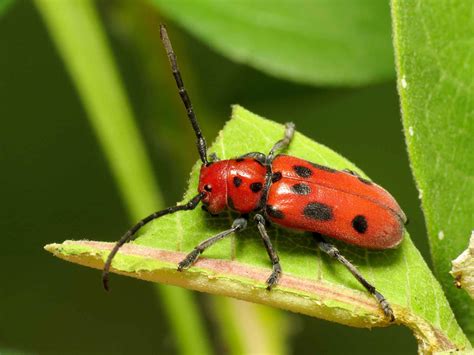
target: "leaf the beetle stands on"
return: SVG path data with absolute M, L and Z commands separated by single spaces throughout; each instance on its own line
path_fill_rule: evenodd
M 308 234 L 284 230 L 276 227 L 270 227 L 268 231 L 280 256 L 283 273 L 280 283 L 270 292 L 266 290 L 265 280 L 272 268 L 256 229 L 252 227 L 211 247 L 193 267 L 183 272 L 176 271 L 177 263 L 202 240 L 229 227 L 233 217 L 228 212 L 213 218 L 199 209 L 191 211 L 181 212 L 156 220 L 142 230 L 138 239 L 132 244 L 124 246 L 114 260 L 113 271 L 133 277 L 177 285 L 205 292 L 230 296 L 254 302 L 266 304 L 358 327 L 386 326 L 390 324 L 373 298 L 363 289 L 346 269 L 316 250 L 315 244 Z M 394 309 L 396 322 L 410 327 L 417 338 L 421 351 L 429 351 L 468 348 L 470 345 L 459 327 L 438 283 L 406 233 L 404 241 L 398 249 L 381 251 L 370 251 L 337 243 L 342 253 L 355 263 L 361 271 L 387 298 Z M 210 150 L 222 158 L 230 158 L 252 151 L 267 152 L 283 132 L 283 126 L 257 116 L 236 105 L 233 110 L 233 118 L 227 123 Z M 87 241 L 68 241 L 62 244 L 51 244 L 45 248 L 61 258 L 91 267 L 100 268 L 113 244 Z M 286 153 L 338 169 L 348 168 L 363 175 L 354 165 L 331 150 L 298 133 Z M 191 173 L 189 189 L 185 195 L 185 201 L 195 194 L 200 164 L 196 164 Z
M 412 170 L 418 187 L 426 222 L 434 268 L 458 320 L 470 340 L 474 342 L 474 303 L 465 292 L 456 288 L 450 275 L 451 263 L 467 246 L 474 224 L 474 122 L 473 118 L 474 106 L 474 22 L 472 1 L 405 1 L 393 0 L 392 5 L 394 40 L 398 74 L 398 83 L 405 134 Z
M 181 1 L 153 0 L 159 10 L 186 28 L 219 52 L 235 61 L 248 64 L 268 74 L 302 83 L 321 85 L 360 85 L 387 80 L 394 77 L 393 60 L 393 51 L 390 39 L 390 5 L 384 1 L 359 0 L 333 1 L 296 1 L 292 0 L 252 1 L 221 1 L 217 0 Z

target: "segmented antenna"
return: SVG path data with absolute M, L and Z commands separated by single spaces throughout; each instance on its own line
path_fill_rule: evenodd
M 195 132 L 197 139 L 197 146 L 199 154 L 203 164 L 208 165 L 206 142 L 202 134 L 193 109 L 191 101 L 185 88 L 177 62 L 176 56 L 173 50 L 165 25 L 160 24 L 160 36 L 166 51 L 179 92 L 182 101 L 186 109 L 187 115 Z

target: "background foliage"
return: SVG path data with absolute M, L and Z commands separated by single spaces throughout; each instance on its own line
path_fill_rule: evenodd
M 82 238 L 114 240 L 128 227 L 128 219 L 105 160 L 85 118 L 86 114 L 36 9 L 31 2 L 15 2 L 0 20 L 0 115 L 2 119 L 0 134 L 1 164 L 8 173 L 2 175 L 0 194 L 3 198 L 1 227 L 4 232 L 0 263 L 2 286 L 0 293 L 0 345 L 4 348 L 30 352 L 57 353 L 67 348 L 73 353 L 82 353 L 91 349 L 97 352 L 164 352 L 176 348 L 166 323 L 162 321 L 164 312 L 154 296 L 151 285 L 124 278 L 114 278 L 114 294 L 109 296 L 101 290 L 97 272 L 58 261 L 42 251 L 42 246 L 50 241 Z M 159 41 L 157 24 L 162 20 L 168 23 L 184 75 L 207 137 L 210 141 L 230 115 L 230 104 L 238 103 L 262 115 L 282 122 L 293 120 L 300 131 L 331 147 L 353 161 L 375 180 L 392 192 L 411 219 L 409 229 L 415 243 L 429 261 L 422 213 L 410 173 L 402 136 L 398 102 L 394 81 L 360 88 L 317 88 L 283 81 L 227 59 L 176 26 L 152 6 L 142 2 L 102 1 L 98 4 L 133 109 L 168 205 L 180 200 L 190 168 L 196 157 L 192 135 L 186 121 Z M 395 327 L 370 331 L 349 328 L 307 317 L 288 314 L 289 346 L 295 353 L 304 351 L 365 353 L 369 342 L 374 352 L 415 352 L 415 342 L 407 329 Z M 216 306 L 205 297 L 199 296 L 215 349 L 224 349 L 211 308 Z M 389 25 L 388 7 L 379 14 Z
M 474 130 L 473 114 L 474 110 L 473 92 L 474 76 L 474 20 L 471 2 L 455 1 L 448 5 L 432 1 L 420 1 L 408 2 L 394 0 L 393 5 L 394 44 L 396 49 L 400 96 L 407 144 L 414 176 L 418 184 L 427 225 L 435 272 L 443 286 L 459 321 L 468 336 L 474 341 L 474 304 L 466 292 L 461 292 L 453 286 L 452 276 L 448 273 L 452 267 L 451 261 L 467 248 L 469 238 L 474 227 L 474 165 L 473 161 L 474 143 L 472 137 Z
M 364 0 L 354 1 L 323 1 L 261 0 L 257 2 L 249 0 L 224 2 L 217 0 L 202 0 L 198 1 L 186 0 L 177 1 L 153 0 L 159 10 L 179 23 L 220 52 L 236 61 L 248 63 L 262 71 L 276 76 L 302 83 L 321 85 L 357 85 L 386 80 L 394 76 L 390 23 L 389 2 Z

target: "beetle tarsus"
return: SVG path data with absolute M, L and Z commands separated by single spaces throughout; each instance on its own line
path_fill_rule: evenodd
M 194 264 L 200 255 L 202 251 L 198 251 L 200 250 L 196 248 L 191 252 L 178 264 L 178 268 L 177 269 L 178 271 L 182 271 L 188 268 L 193 264 Z
M 382 309 L 385 314 L 390 320 L 392 323 L 395 319 L 395 317 L 392 309 L 390 305 L 383 295 L 377 291 L 375 289 L 373 293 L 373 294 L 379 303 Z
M 271 275 L 270 276 L 266 281 L 267 287 L 266 289 L 269 291 L 277 284 L 280 278 L 282 271 L 281 267 L 279 263 L 277 263 L 273 265 L 273 270 Z

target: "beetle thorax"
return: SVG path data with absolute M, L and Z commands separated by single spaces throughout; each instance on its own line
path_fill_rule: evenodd
M 264 191 L 266 172 L 266 168 L 259 162 L 252 158 L 240 158 L 238 159 L 226 160 L 215 162 L 207 166 L 202 166 L 200 174 L 199 191 L 206 194 L 202 201 L 210 213 L 217 214 L 228 208 L 241 213 L 250 213 L 259 207 Z

